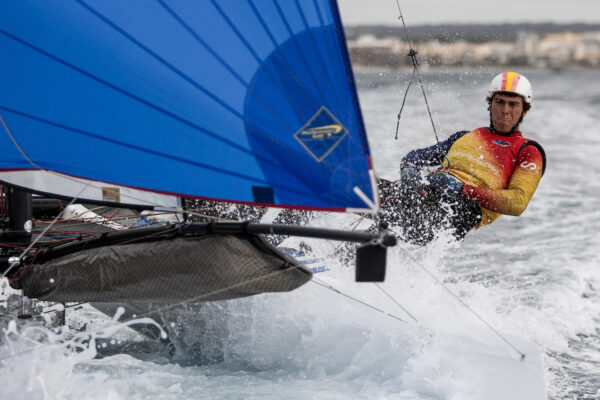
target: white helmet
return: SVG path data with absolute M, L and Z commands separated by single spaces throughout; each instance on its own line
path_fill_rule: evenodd
M 486 100 L 490 102 L 494 94 L 500 92 L 509 92 L 514 93 L 522 97 L 525 103 L 531 104 L 532 98 L 532 89 L 529 80 L 521 74 L 513 72 L 505 72 L 496 76 L 491 83 Z

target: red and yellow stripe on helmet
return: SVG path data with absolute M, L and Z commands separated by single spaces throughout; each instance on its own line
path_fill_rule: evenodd
M 517 73 L 513 72 L 504 72 L 506 73 L 502 73 L 502 77 L 501 90 L 504 91 L 511 92 L 515 92 L 518 85 L 518 83 L 521 77 L 521 75 Z
M 532 99 L 532 89 L 529 80 L 521 74 L 514 72 L 505 72 L 498 75 L 492 80 L 487 97 L 487 101 L 490 102 L 494 94 L 500 92 L 507 92 L 514 93 L 523 97 L 524 101 L 530 104 Z

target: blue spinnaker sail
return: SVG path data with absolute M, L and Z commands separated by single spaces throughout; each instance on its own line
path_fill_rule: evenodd
M 316 209 L 371 209 L 377 204 L 369 151 L 336 2 L 323 0 L 173 1 L 10 0 L 0 2 L 0 115 L 4 124 L 0 129 L 0 172 L 40 168 L 71 176 L 174 195 L 256 204 Z

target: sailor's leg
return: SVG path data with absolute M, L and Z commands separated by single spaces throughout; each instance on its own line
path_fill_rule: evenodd
M 378 218 L 392 227 L 400 228 L 400 239 L 414 244 L 425 245 L 434 239 L 444 213 L 436 203 L 427 198 L 426 186 L 421 177 L 412 174 L 408 176 L 404 175 L 401 181 L 392 182 L 388 181 L 380 181 L 379 186 L 381 197 L 381 208 Z
M 457 199 L 452 208 L 452 214 L 450 217 L 450 222 L 451 226 L 454 230 L 454 235 L 458 241 L 464 238 L 466 234 L 480 223 L 482 218 L 481 209 L 476 203 L 463 199 Z

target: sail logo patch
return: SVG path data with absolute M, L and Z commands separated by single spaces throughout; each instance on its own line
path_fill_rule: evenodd
M 115 187 L 103 187 L 101 188 L 102 192 L 102 201 L 109 202 L 120 203 L 120 189 Z
M 302 131 L 300 135 L 307 137 L 307 135 L 312 136 L 312 139 L 322 139 L 325 137 L 330 138 L 334 135 L 340 132 L 342 129 L 341 125 L 330 125 L 328 126 L 316 127 L 308 129 Z
M 510 143 L 499 139 L 495 139 L 493 142 L 493 143 L 502 147 L 509 147 L 510 145 Z
M 326 107 L 322 106 L 304 126 L 293 135 L 310 155 L 319 162 L 326 158 L 344 138 L 348 134 L 348 130 L 340 123 Z

